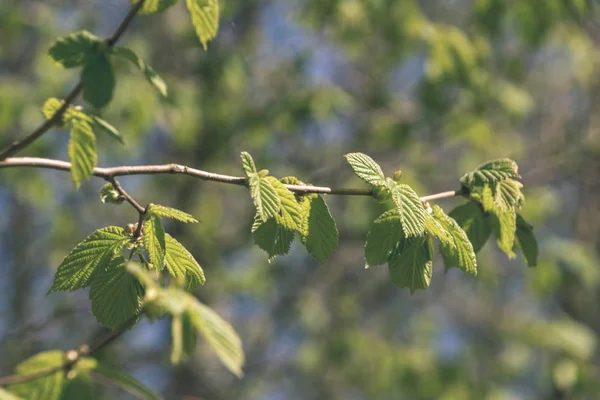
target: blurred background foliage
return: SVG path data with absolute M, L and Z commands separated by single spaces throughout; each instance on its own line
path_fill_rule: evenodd
M 106 137 L 99 136 L 99 165 L 178 162 L 210 171 L 240 175 L 239 151 L 251 152 L 259 166 L 279 177 L 292 174 L 307 182 L 338 187 L 361 186 L 341 155 L 361 150 L 380 162 L 388 174 L 403 168 L 405 178 L 421 195 L 458 188 L 458 177 L 488 159 L 511 156 L 521 167 L 527 199 L 523 214 L 534 225 L 542 251 L 538 268 L 529 270 L 522 259 L 508 260 L 490 243 L 479 253 L 479 275 L 473 278 L 455 269 L 445 274 L 438 258 L 431 288 L 412 295 L 391 285 L 386 267 L 364 268 L 363 243 L 370 225 L 382 208 L 370 198 L 328 197 L 340 234 L 340 247 L 331 259 L 319 266 L 300 246 L 272 263 L 251 241 L 252 203 L 244 189 L 177 176 L 128 177 L 120 181 L 142 203 L 154 202 L 186 210 L 202 221 L 195 226 L 167 225 L 165 229 L 186 245 L 203 266 L 208 280 L 195 294 L 231 322 L 242 338 L 248 359 L 242 381 L 230 375 L 204 345 L 192 361 L 173 369 L 169 364 L 169 321 L 143 322 L 104 351 L 101 358 L 127 371 L 169 399 L 594 399 L 600 392 L 600 317 L 600 179 L 600 12 L 594 0 L 279 0 L 221 0 L 222 17 L 219 35 L 203 52 L 181 3 L 159 16 L 138 17 L 122 43 L 132 48 L 162 75 L 169 86 L 169 98 L 161 101 L 140 73 L 122 61 L 114 60 L 118 85 L 114 100 L 102 115 L 122 132 L 130 144 L 123 149 Z M 0 372 L 5 376 L 23 359 L 44 349 L 70 349 L 101 332 L 90 311 L 86 291 L 45 295 L 56 267 L 71 248 L 93 230 L 111 224 L 123 226 L 138 219 L 132 208 L 99 203 L 100 180 L 89 181 L 75 193 L 69 174 L 54 171 L 7 169 L 0 171 Z M 39 110 L 46 97 L 64 96 L 79 79 L 74 71 L 55 68 L 45 51 L 56 37 L 82 28 L 107 37 L 128 9 L 127 0 L 1 0 L 0 9 L 0 147 L 32 131 L 43 120 Z M 21 154 L 66 159 L 67 132 L 56 128 Z M 98 387 L 109 398 L 126 398 L 124 393 Z M 440 200 L 447 212 L 461 200 Z

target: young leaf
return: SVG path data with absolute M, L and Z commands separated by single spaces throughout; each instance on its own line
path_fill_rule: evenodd
M 171 236 L 169 234 L 165 234 L 166 250 L 166 267 L 169 274 L 179 281 L 183 281 L 187 290 L 191 290 L 200 285 L 205 284 L 205 278 L 203 270 L 191 254 L 187 250 L 186 248 Z
M 81 81 L 83 88 L 83 96 L 85 100 L 97 108 L 102 108 L 108 104 L 112 98 L 115 85 L 116 84 L 114 72 L 110 61 L 105 53 L 99 53 L 87 57 L 81 75 Z
M 324 199 L 320 196 L 315 194 L 301 196 L 300 207 L 302 219 L 301 226 L 301 238 L 308 251 L 313 257 L 322 262 L 331 256 L 337 247 L 339 238 L 338 231 L 334 220 Z
M 197 333 L 192 323 L 189 312 L 187 312 L 173 316 L 171 327 L 172 346 L 171 357 L 171 363 L 176 365 L 190 357 L 194 352 L 196 345 L 197 337 Z
M 357 176 L 373 186 L 383 186 L 385 183 L 385 177 L 379 165 L 370 157 L 362 153 L 351 153 L 344 155 Z
M 142 14 L 146 15 L 163 12 L 170 7 L 177 3 L 178 0 L 146 0 L 139 11 L 141 15 Z M 141 0 L 131 0 L 132 4 L 133 5 L 137 4 Z
M 391 209 L 379 216 L 374 223 L 367 235 L 365 246 L 365 259 L 368 266 L 379 265 L 388 262 L 392 252 L 404 236 L 402 225 L 398 209 Z
M 445 214 L 439 206 L 433 206 L 433 216 L 436 220 L 452 237 L 454 246 L 449 244 L 442 242 L 440 248 L 445 263 L 446 269 L 456 266 L 466 272 L 477 275 L 477 265 L 475 253 L 467 235 L 455 220 Z
M 521 215 L 517 214 L 516 221 L 516 240 L 515 242 L 517 246 L 522 252 L 528 266 L 533 267 L 537 266 L 538 250 L 538 244 L 533 231 L 533 227 L 524 220 Z
M 96 138 L 89 124 L 82 121 L 73 121 L 68 147 L 68 155 L 72 164 L 71 173 L 76 189 L 80 186 L 81 182 L 89 178 L 92 174 L 97 162 L 96 145 Z
M 462 228 L 466 233 L 469 240 L 472 244 L 474 252 L 478 253 L 490 237 L 492 230 L 492 224 L 490 215 L 484 213 L 480 205 L 474 201 L 470 201 L 453 209 L 449 214 Z
M 107 379 L 112 383 L 122 388 L 129 393 L 134 393 L 138 397 L 145 400 L 161 400 L 161 398 L 140 382 L 129 376 L 108 366 L 99 363 L 93 370 L 93 374 L 97 374 Z
M 515 254 L 513 250 L 513 246 L 515 241 L 516 225 L 516 212 L 513 210 L 502 211 L 498 210 L 492 215 L 496 218 L 493 218 L 493 228 L 497 243 L 500 249 L 510 258 L 514 258 Z
M 423 234 L 425 230 L 425 221 L 427 213 L 416 192 L 408 185 L 388 181 L 387 183 L 392 193 L 392 198 L 398 210 L 403 231 L 407 237 L 415 236 L 419 236 Z
M 279 255 L 284 255 L 289 252 L 294 236 L 294 232 L 287 229 L 282 225 L 277 222 L 276 218 L 272 218 L 263 223 L 258 216 L 256 216 L 253 228 L 253 236 L 255 244 L 268 253 L 270 260 Z
M 503 180 L 520 178 L 518 171 L 518 166 L 515 161 L 505 158 L 487 162 L 479 166 L 472 172 L 465 174 L 460 180 L 461 184 L 469 188 L 486 184 L 492 184 Z
M 192 323 L 196 328 L 198 332 L 209 344 L 217 354 L 223 364 L 232 372 L 239 377 L 243 377 L 242 367 L 244 363 L 244 354 L 241 341 L 237 334 L 230 324 L 224 320 L 210 308 L 197 301 L 193 301 L 190 305 L 188 309 L 189 316 Z
M 247 177 L 249 178 L 253 175 L 257 173 L 257 170 L 254 162 L 250 154 L 246 152 L 242 152 L 241 155 L 242 167 Z
M 521 191 L 523 184 L 515 180 L 509 179 L 498 182 L 495 187 L 494 196 L 494 203 L 500 210 L 504 211 L 516 208 L 520 206 L 523 200 L 523 197 Z
M 47 120 L 51 119 L 54 115 L 62 106 L 64 102 L 64 101 L 60 100 L 56 98 L 52 97 L 52 98 L 47 99 L 41 109 L 42 113 Z
M 166 250 L 165 233 L 159 218 L 150 214 L 145 221 L 143 227 L 143 242 L 144 246 L 148 251 L 149 258 L 153 268 L 160 271 L 165 267 L 165 254 Z
M 409 288 L 412 294 L 418 289 L 426 289 L 430 284 L 432 276 L 433 242 L 431 238 L 421 237 L 417 238 L 406 238 L 401 241 L 396 249 L 392 254 L 389 260 L 389 267 L 391 280 L 396 286 Z
M 447 231 L 445 227 L 436 220 L 432 215 L 428 214 L 425 221 L 425 229 L 426 233 L 432 237 L 437 239 L 444 245 L 449 246 L 453 249 L 455 246 L 454 239 L 451 234 Z
M 11 393 L 28 400 L 60 400 L 63 387 L 65 374 L 63 368 L 65 361 L 64 352 L 55 350 L 36 354 L 17 365 L 16 370 L 16 375 L 23 376 L 46 372 L 48 373 L 36 379 L 18 384 L 11 385 L 7 388 Z
M 126 145 L 126 142 L 122 135 L 119 133 L 117 129 L 104 120 L 96 116 L 90 116 L 95 125 L 99 127 L 104 132 L 114 139 L 118 140 L 122 145 Z
M 105 184 L 102 188 L 100 192 L 100 197 L 102 202 L 105 203 L 116 204 L 120 204 L 124 201 L 124 197 L 119 193 L 119 191 L 114 188 L 113 184 L 109 182 Z
M 67 373 L 62 395 L 61 400 L 79 399 L 92 400 L 101 400 L 101 398 L 92 385 L 90 373 L 92 369 L 96 367 L 97 363 L 95 359 L 88 357 L 81 357 L 69 370 L 74 372 Z
M 265 177 L 261 177 L 257 174 L 253 174 L 249 180 L 250 192 L 257 210 L 257 214 L 264 223 L 269 219 L 279 214 L 281 207 L 281 201 L 277 192 L 269 180 Z
M 107 327 L 114 330 L 121 329 L 141 312 L 142 306 L 142 297 L 144 292 L 138 280 L 125 269 L 125 259 L 121 256 L 114 256 L 105 267 L 94 276 L 89 294 L 92 312 L 98 322 Z
M 109 52 L 114 55 L 119 56 L 128 60 L 136 66 L 145 76 L 148 81 L 163 97 L 167 97 L 167 86 L 163 79 L 149 66 L 129 48 L 121 47 L 113 47 Z M 149 3 L 146 1 L 145 5 Z
M 93 53 L 102 42 L 99 38 L 87 31 L 78 31 L 59 38 L 53 43 L 49 49 L 49 54 L 57 64 L 65 68 L 71 68 L 78 67 L 84 64 L 87 56 Z
M 299 205 L 294 194 L 289 190 L 277 179 L 271 176 L 268 176 L 263 179 L 268 180 L 275 189 L 280 200 L 281 206 L 279 215 L 276 221 L 290 231 L 301 231 L 302 218 Z
M 218 0 L 186 0 L 186 6 L 190 14 L 192 23 L 195 28 L 196 33 L 205 50 L 207 50 L 207 42 L 215 38 L 218 30 L 219 22 L 219 4 Z
M 158 217 L 162 217 L 174 219 L 186 223 L 190 222 L 192 223 L 196 223 L 199 221 L 191 215 L 182 211 L 177 209 L 159 205 L 150 203 L 147 212 L 150 216 L 151 215 Z
M 116 254 L 131 240 L 131 236 L 126 234 L 121 227 L 111 226 L 96 231 L 75 247 L 65 258 L 57 270 L 55 275 L 53 284 L 48 293 L 63 290 L 71 291 L 82 288 L 87 287 L 96 271 L 104 269 Z

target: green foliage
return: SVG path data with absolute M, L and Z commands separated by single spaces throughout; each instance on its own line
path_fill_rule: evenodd
M 53 97 L 46 100 L 46 101 L 42 107 L 41 111 L 45 118 L 49 120 L 53 117 L 56 112 L 60 109 L 64 102 L 64 101 L 58 99 Z
M 380 166 L 370 157 L 362 153 L 350 153 L 345 155 L 345 157 L 357 176 L 373 186 L 382 186 L 386 184 L 385 177 Z
M 170 7 L 177 3 L 178 0 L 146 0 L 140 9 L 140 13 L 146 15 L 163 12 Z M 133 5 L 137 4 L 141 0 L 130 0 Z
M 28 400 L 60 400 L 65 378 L 62 366 L 65 361 L 65 357 L 62 351 L 49 351 L 34 355 L 17 365 L 15 372 L 17 376 L 23 376 L 40 373 L 45 373 L 39 378 L 29 381 L 8 386 L 8 390 L 18 396 Z
M 247 177 L 249 178 L 253 175 L 257 173 L 257 170 L 254 162 L 253 159 L 250 154 L 246 152 L 241 152 L 242 167 Z
M 112 383 L 130 393 L 134 394 L 141 399 L 148 400 L 162 400 L 157 395 L 144 385 L 132 377 L 105 365 L 98 363 L 92 372 L 107 379 Z
M 432 276 L 433 244 L 432 239 L 425 237 L 419 237 L 415 238 L 405 238 L 400 241 L 397 248 L 393 252 L 389 260 L 389 268 L 391 281 L 397 286 L 409 288 L 412 295 L 418 289 L 426 289 L 430 284 Z
M 522 251 L 524 257 L 529 267 L 533 267 L 537 266 L 538 250 L 538 244 L 534 234 L 533 233 L 533 226 L 526 222 L 521 215 L 517 214 L 516 221 L 516 235 L 515 246 Z
M 173 316 L 171 324 L 172 349 L 170 359 L 172 364 L 176 365 L 184 361 L 192 355 L 196 347 L 197 333 L 192 323 L 191 317 L 189 313 L 181 313 Z
M 109 50 L 111 54 L 125 58 L 135 65 L 144 75 L 148 81 L 163 97 L 167 97 L 167 86 L 163 79 L 134 52 L 131 49 L 123 47 L 114 47 Z M 169 3 L 169 1 L 163 1 L 159 3 Z M 149 3 L 158 3 L 156 1 Z M 146 8 L 146 2 L 144 6 Z
M 70 135 L 70 140 L 68 146 L 68 156 L 72 163 L 71 172 L 75 187 L 78 188 L 82 182 L 90 177 L 97 162 L 96 147 L 96 138 L 88 123 L 80 120 L 73 120 Z
M 320 261 L 324 261 L 331 256 L 337 247 L 339 238 L 338 231 L 334 220 L 324 199 L 321 196 L 314 194 L 302 196 L 300 199 L 301 225 L 301 238 L 309 253 L 315 258 Z
M 1 388 L 0 389 L 0 400 L 24 400 L 20 397 L 18 397 L 5 390 Z
M 121 204 L 124 200 L 124 198 L 119 192 L 113 185 L 111 182 L 105 184 L 102 188 L 100 192 L 100 198 L 103 203 L 117 204 Z
M 249 177 L 249 182 L 250 192 L 257 210 L 258 217 L 264 222 L 278 214 L 278 213 L 281 208 L 281 201 L 277 192 L 270 181 L 265 177 L 260 177 L 257 172 Z
M 398 209 L 392 209 L 387 211 L 376 219 L 373 225 L 367 235 L 365 246 L 365 259 L 368 266 L 377 265 L 387 263 L 392 253 L 399 243 L 405 236 L 402 229 L 402 224 Z
M 141 298 L 143 295 L 143 289 L 137 280 L 125 270 L 125 259 L 121 256 L 115 256 L 100 270 L 95 274 L 91 284 L 91 288 L 89 294 L 92 312 L 98 321 L 105 326 L 114 330 L 122 329 L 133 322 L 140 313 L 142 306 Z
M 457 207 L 450 212 L 449 216 L 455 220 L 462 228 L 466 233 L 470 242 L 472 243 L 473 249 L 477 254 L 489 238 L 492 232 L 492 226 L 491 215 L 484 213 L 482 206 L 476 202 L 471 201 Z
M 187 290 L 191 290 L 205 283 L 204 271 L 188 250 L 169 234 L 165 234 L 166 252 L 166 268 L 170 275 L 186 287 Z
M 403 231 L 407 237 L 415 236 L 419 236 L 423 234 L 425 230 L 426 211 L 417 194 L 410 186 L 404 184 L 400 184 L 388 178 L 387 185 L 392 194 L 392 199 L 398 210 Z
M 290 231 L 300 231 L 302 224 L 302 217 L 299 204 L 294 194 L 290 191 L 277 179 L 271 176 L 264 177 L 272 186 L 275 190 L 280 203 L 280 209 L 276 219 L 281 226 Z
M 144 222 L 143 229 L 143 243 L 145 248 L 147 249 L 151 265 L 151 268 L 161 271 L 165 265 L 166 246 L 165 239 L 165 233 L 159 218 L 149 214 Z
M 263 222 L 256 216 L 254 222 L 252 229 L 253 238 L 256 245 L 263 250 L 266 251 L 269 256 L 269 260 L 271 260 L 278 255 L 284 255 L 289 252 L 294 236 L 294 232 L 284 227 L 282 224 L 278 223 L 278 217 L 268 219 L 266 222 Z
M 96 126 L 100 128 L 101 131 L 105 133 L 109 136 L 118 141 L 123 145 L 126 145 L 126 141 L 116 128 L 111 125 L 106 121 L 99 117 L 95 116 L 90 116 Z
M 87 31 L 78 31 L 59 38 L 51 45 L 48 52 L 57 65 L 67 68 L 73 68 L 82 66 L 86 61 L 87 57 L 95 52 L 97 48 L 101 46 L 102 42 L 99 38 Z
M 174 219 L 178 221 L 186 223 L 190 222 L 192 223 L 196 223 L 199 221 L 191 215 L 180 210 L 168 207 L 150 203 L 146 211 L 148 215 L 152 216 L 168 218 Z
M 433 206 L 433 217 L 445 231 L 449 233 L 452 239 L 451 243 L 442 241 L 440 248 L 445 262 L 446 269 L 456 266 L 467 273 L 477 274 L 477 267 L 476 256 L 472 245 L 466 233 L 454 219 L 445 214 L 439 206 Z
M 190 14 L 192 23 L 195 29 L 197 35 L 205 50 L 207 49 L 207 42 L 216 37 L 219 25 L 219 4 L 218 0 L 186 0 L 186 5 L 187 9 Z
M 181 329 L 181 337 L 173 337 L 173 344 L 178 347 L 173 349 L 172 356 L 175 361 L 181 361 L 182 357 L 191 354 L 191 347 L 195 341 L 195 334 L 189 330 L 193 328 L 196 333 L 203 337 L 215 352 L 221 361 L 228 369 L 239 377 L 242 377 L 242 368 L 244 361 L 244 354 L 241 341 L 233 328 L 216 313 L 212 309 L 201 303 L 193 296 L 175 287 L 163 288 L 158 285 L 149 274 L 135 263 L 131 262 L 127 266 L 127 270 L 137 278 L 144 286 L 146 290 L 145 304 L 146 308 L 156 308 L 165 310 L 174 317 L 181 317 L 181 325 L 174 328 L 176 336 Z
M 53 284 L 48 293 L 63 290 L 71 291 L 89 286 L 92 279 L 97 272 L 105 269 L 117 253 L 123 249 L 127 243 L 131 242 L 131 237 L 124 232 L 120 227 L 111 226 L 96 231 L 75 247 L 65 258 L 57 270 L 55 275 Z
M 84 99 L 96 108 L 103 108 L 111 101 L 116 83 L 114 72 L 108 56 L 103 52 L 96 54 L 87 56 L 81 75 L 81 81 L 83 88 L 83 95 Z

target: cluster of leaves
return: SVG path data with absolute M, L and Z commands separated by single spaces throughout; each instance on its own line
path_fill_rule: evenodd
M 0 391 L 0 399 L 13 400 L 49 400 L 72 399 L 88 399 L 92 400 L 100 398 L 93 387 L 92 381 L 96 379 L 109 381 L 115 386 L 120 387 L 137 397 L 149 400 L 159 400 L 160 398 L 144 385 L 130 376 L 116 370 L 112 367 L 101 363 L 93 357 L 85 356 L 80 356 L 78 352 L 74 351 L 65 352 L 56 350 L 36 354 L 20 363 L 16 368 L 16 377 L 22 377 L 33 376 L 39 373 L 40 377 L 8 386 L 8 391 Z
M 269 170 L 258 171 L 250 154 L 243 152 L 241 156 L 243 169 L 247 178 L 247 184 L 256 209 L 256 215 L 251 229 L 255 243 L 262 249 L 268 253 L 270 260 L 279 255 L 284 255 L 289 252 L 295 233 L 299 233 L 302 241 L 309 253 L 319 261 L 323 261 L 331 255 L 338 245 L 338 232 L 333 218 L 322 196 L 315 194 L 295 195 L 284 185 L 306 185 L 294 177 L 285 177 L 280 180 L 269 175 Z

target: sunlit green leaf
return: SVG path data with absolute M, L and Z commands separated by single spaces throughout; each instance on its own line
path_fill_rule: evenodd
M 300 211 L 300 207 L 293 193 L 289 190 L 278 180 L 274 177 L 268 176 L 263 179 L 268 180 L 276 191 L 280 200 L 281 206 L 279 214 L 279 218 L 277 218 L 278 223 L 290 231 L 300 231 L 302 224 L 302 217 Z
M 257 170 L 254 162 L 253 159 L 250 154 L 246 152 L 242 152 L 241 155 L 242 167 L 247 177 L 250 178 L 252 175 L 257 173 Z
M 96 116 L 91 116 L 95 126 L 99 127 L 104 133 L 120 142 L 120 143 L 124 145 L 127 143 L 123 137 L 115 127 L 111 125 L 103 119 Z
M 425 230 L 425 221 L 427 213 L 419 197 L 416 193 L 410 186 L 403 184 L 399 184 L 389 180 L 387 183 L 392 193 L 392 198 L 399 212 L 399 215 L 403 231 L 407 237 L 415 236 L 419 236 L 423 234 Z
M 200 285 L 204 284 L 205 280 L 203 269 L 201 267 L 187 249 L 171 236 L 169 234 L 165 234 L 166 250 L 166 268 L 170 275 L 181 282 L 185 282 L 185 286 L 187 290 L 191 290 Z
M 475 253 L 479 252 L 489 238 L 492 232 L 492 223 L 490 215 L 484 213 L 480 204 L 470 201 L 453 209 L 449 214 L 462 228 L 466 233 L 473 247 Z
M 148 81 L 163 97 L 167 97 L 167 86 L 163 79 L 149 66 L 129 48 L 121 47 L 113 47 L 110 51 L 111 54 L 122 57 L 128 60 L 136 66 L 144 75 Z
M 96 138 L 89 124 L 81 121 L 73 121 L 68 147 L 68 155 L 72 164 L 71 169 L 71 174 L 76 188 L 79 188 L 80 184 L 91 176 L 95 167 L 97 162 L 96 145 Z
M 64 352 L 55 350 L 36 354 L 17 365 L 15 373 L 19 376 L 25 376 L 35 374 L 41 374 L 39 378 L 30 380 L 22 383 L 11 385 L 7 388 L 11 393 L 28 400 L 59 400 L 63 389 L 64 381 L 64 372 L 63 367 L 66 362 Z
M 281 200 L 276 190 L 271 183 L 266 177 L 261 177 L 257 174 L 252 174 L 249 179 L 250 192 L 257 210 L 257 214 L 264 223 L 269 219 L 279 214 L 281 207 Z
M 65 68 L 72 68 L 82 66 L 86 60 L 86 57 L 92 54 L 102 43 L 99 38 L 87 31 L 78 31 L 58 38 L 50 47 L 48 53 L 57 64 Z
M 142 6 L 139 12 L 146 15 L 163 12 L 170 7 L 177 3 L 178 0 L 146 0 Z M 140 0 L 131 0 L 132 5 L 138 4 Z
M 301 238 L 309 253 L 319 261 L 323 261 L 330 257 L 337 247 L 339 238 L 338 231 L 334 220 L 324 199 L 321 196 L 314 194 L 302 196 L 300 203 L 301 217 Z
M 392 252 L 397 246 L 400 241 L 404 236 L 402 225 L 398 209 L 391 209 L 386 212 L 377 218 L 367 235 L 365 246 L 365 258 L 367 265 L 379 265 L 388 262 Z
M 152 215 L 154 216 L 175 219 L 175 220 L 186 223 L 190 222 L 192 223 L 196 223 L 199 221 L 191 215 L 182 211 L 177 209 L 155 204 L 150 203 L 147 212 L 148 215 Z
M 255 244 L 268 253 L 269 259 L 273 259 L 276 255 L 284 255 L 289 252 L 294 236 L 294 232 L 287 229 L 282 225 L 277 222 L 276 218 L 272 218 L 263 223 L 257 216 L 254 223 L 252 233 Z
M 389 260 L 389 267 L 391 280 L 396 286 L 409 288 L 412 294 L 418 289 L 425 289 L 430 285 L 432 274 L 433 244 L 431 238 L 421 237 L 415 238 L 405 238 L 401 240 L 398 246 L 392 254 Z
M 150 214 L 145 221 L 143 227 L 143 243 L 148 252 L 149 258 L 153 268 L 160 271 L 165 267 L 165 254 L 166 250 L 165 233 L 159 218 Z
M 186 6 L 190 14 L 192 23 L 195 28 L 196 33 L 205 50 L 207 49 L 207 42 L 216 37 L 219 25 L 219 4 L 218 0 L 186 0 Z
M 472 245 L 466 233 L 454 219 L 445 214 L 439 206 L 433 206 L 433 216 L 436 220 L 451 236 L 453 240 L 453 245 L 442 242 L 440 247 L 445 263 L 446 269 L 456 266 L 466 272 L 477 275 L 477 265 L 476 256 Z
M 351 153 L 344 155 L 357 176 L 373 186 L 381 186 L 385 184 L 385 177 L 379 165 L 370 157 L 362 153 Z

